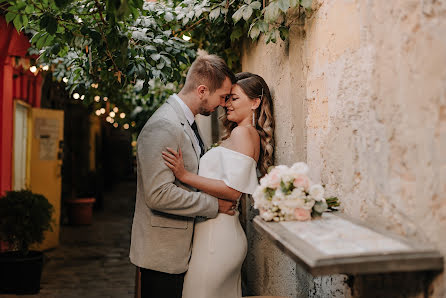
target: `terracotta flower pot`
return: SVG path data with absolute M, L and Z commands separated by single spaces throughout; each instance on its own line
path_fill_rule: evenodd
M 75 225 L 90 225 L 92 222 L 93 209 L 93 205 L 95 201 L 95 198 L 74 198 L 66 201 L 68 209 L 68 213 L 69 223 Z

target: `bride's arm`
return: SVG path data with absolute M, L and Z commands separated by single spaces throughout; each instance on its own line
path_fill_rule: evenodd
M 217 198 L 231 200 L 236 201 L 240 196 L 241 192 L 229 187 L 221 180 L 203 177 L 198 175 L 194 173 L 188 172 L 184 167 L 181 149 L 177 152 L 170 148 L 166 148 L 170 153 L 162 151 L 162 155 L 165 161 L 165 163 L 173 172 L 177 179 L 184 183 L 189 185 L 199 190 L 207 193 Z

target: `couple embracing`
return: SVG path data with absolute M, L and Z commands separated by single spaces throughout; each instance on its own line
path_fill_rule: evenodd
M 132 230 L 130 254 L 131 262 L 141 269 L 141 296 L 155 298 L 241 298 L 241 267 L 247 252 L 247 239 L 239 222 L 237 208 L 241 194 L 252 194 L 258 183 L 257 172 L 263 175 L 273 161 L 273 134 L 272 99 L 268 86 L 260 76 L 245 72 L 234 75 L 222 59 L 213 55 L 205 55 L 197 58 L 189 69 L 184 86 L 180 92 L 172 96 L 149 119 L 138 137 L 137 154 L 137 195 Z M 226 112 L 223 124 L 227 132 L 218 146 L 207 151 L 194 120 L 196 114 L 209 115 L 219 106 L 224 107 Z

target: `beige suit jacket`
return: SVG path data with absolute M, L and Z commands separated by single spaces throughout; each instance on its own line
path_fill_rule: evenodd
M 137 140 L 137 191 L 131 238 L 130 259 L 133 264 L 140 267 L 168 273 L 182 273 L 187 270 L 190 257 L 194 224 L 194 217 L 199 216 L 213 218 L 217 216 L 218 210 L 218 202 L 216 198 L 204 193 L 198 192 L 177 180 L 171 171 L 164 163 L 161 153 L 167 147 L 182 150 L 185 168 L 191 172 L 197 173 L 198 171 L 200 149 L 192 142 L 194 133 L 189 124 L 180 105 L 174 98 L 170 97 L 152 116 L 146 123 Z

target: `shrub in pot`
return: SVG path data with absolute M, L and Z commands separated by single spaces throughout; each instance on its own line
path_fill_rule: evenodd
M 23 294 L 37 294 L 40 290 L 40 281 L 43 264 L 43 253 L 38 251 L 30 251 L 29 246 L 35 243 L 41 243 L 44 239 L 44 232 L 51 229 L 53 207 L 43 195 L 35 194 L 27 190 L 19 191 L 8 191 L 4 197 L 0 198 L 0 239 L 8 244 L 10 251 L 0 253 L 0 293 Z

